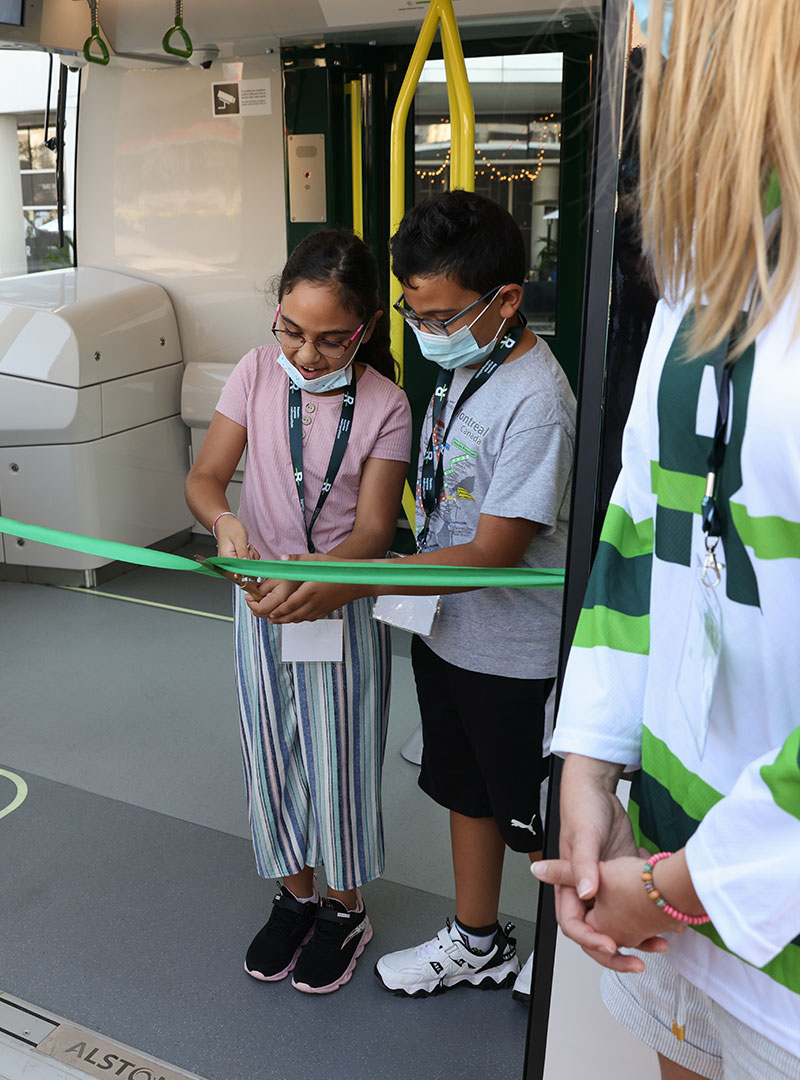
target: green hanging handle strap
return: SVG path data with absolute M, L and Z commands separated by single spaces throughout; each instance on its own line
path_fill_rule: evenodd
M 98 20 L 98 12 L 99 0 L 91 0 L 91 34 L 86 40 L 83 47 L 83 56 L 87 62 L 104 66 L 108 65 L 110 59 L 108 46 L 101 35 Z M 99 47 L 99 54 L 91 51 L 95 44 Z
M 442 566 L 412 564 L 403 566 L 402 562 L 245 560 L 217 557 L 205 559 L 203 563 L 171 553 L 60 531 L 0 517 L 0 533 L 74 551 L 91 554 L 106 559 L 153 567 L 193 572 L 216 577 L 221 570 L 250 577 L 350 584 L 399 585 L 441 588 L 449 586 L 474 587 L 562 588 L 564 584 L 564 569 L 494 568 Z
M 176 0 L 174 24 L 166 32 L 162 40 L 162 48 L 167 53 L 185 59 L 190 57 L 193 52 L 193 45 L 190 37 L 183 25 L 183 0 Z M 171 38 L 177 34 L 183 42 L 183 48 L 171 44 Z

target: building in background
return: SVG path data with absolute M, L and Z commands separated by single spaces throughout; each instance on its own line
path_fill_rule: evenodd
M 64 163 L 64 244 L 60 246 L 57 198 L 56 110 L 61 60 L 44 53 L 2 49 L 0 53 L 0 205 L 4 207 L 0 227 L 0 276 L 39 272 L 72 265 L 74 261 L 74 230 L 73 213 L 75 142 L 76 136 L 78 75 L 70 72 L 66 92 Z M 50 86 L 50 125 L 45 130 L 48 100 L 48 82 Z

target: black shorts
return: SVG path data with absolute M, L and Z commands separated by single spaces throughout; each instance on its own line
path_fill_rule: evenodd
M 522 852 L 540 851 L 544 845 L 539 801 L 540 786 L 547 773 L 549 760 L 542 757 L 546 702 L 552 690 L 555 679 L 519 679 L 464 670 L 438 657 L 417 635 L 412 642 L 411 654 L 422 721 L 424 746 L 419 786 L 440 805 L 470 818 L 494 817 L 505 842 L 511 849 Z

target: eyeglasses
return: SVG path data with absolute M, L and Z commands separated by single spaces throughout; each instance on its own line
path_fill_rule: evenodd
M 438 319 L 419 316 L 412 308 L 408 307 L 403 296 L 398 299 L 393 306 L 406 322 L 415 327 L 427 330 L 431 333 L 442 336 L 450 336 L 452 325 L 460 320 L 482 302 L 491 297 L 490 304 L 506 285 L 502 285 L 498 287 L 494 287 L 456 314 L 444 321 Z
M 329 341 L 323 338 L 309 339 L 298 333 L 285 328 L 277 329 L 277 323 L 281 305 L 278 306 L 272 328 L 272 332 L 281 347 L 285 349 L 295 350 L 300 348 L 308 341 L 319 355 L 334 360 L 341 359 L 350 347 L 360 332 L 365 329 L 367 324 L 362 322 L 345 343 Z

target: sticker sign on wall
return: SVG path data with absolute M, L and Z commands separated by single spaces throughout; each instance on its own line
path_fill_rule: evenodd
M 264 78 L 212 84 L 212 112 L 215 117 L 244 116 L 271 115 L 271 88 L 269 78 Z

